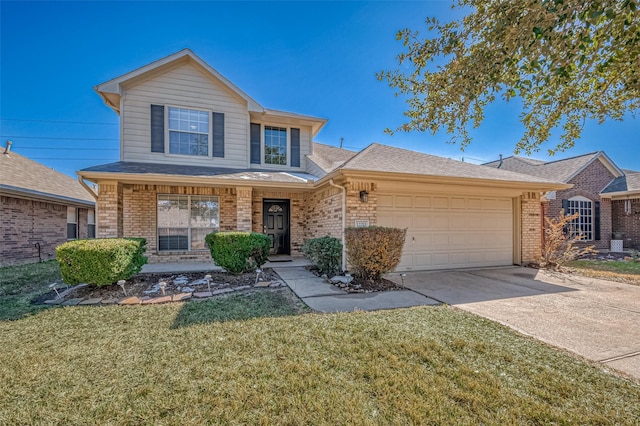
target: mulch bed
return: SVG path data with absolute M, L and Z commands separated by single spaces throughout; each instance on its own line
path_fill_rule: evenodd
M 394 282 L 383 278 L 376 280 L 365 280 L 357 277 L 353 277 L 353 280 L 347 284 L 342 283 L 334 284 L 333 285 L 349 293 L 366 293 L 386 291 L 403 290 L 403 288 Z M 312 265 L 305 267 L 310 271 L 316 275 L 324 278 L 328 280 L 329 277 L 323 276 L 318 270 L 316 266 Z
M 161 281 L 166 282 L 165 295 L 173 295 L 192 290 L 203 292 L 209 290 L 204 277 L 211 274 L 211 282 L 210 287 L 212 291 L 228 288 L 235 288 L 245 286 L 254 286 L 256 282 L 256 273 L 248 273 L 236 275 L 218 272 L 193 272 L 189 273 L 140 273 L 127 280 L 125 285 L 127 296 L 136 296 L 140 298 L 147 296 L 157 297 L 163 295 L 156 285 Z M 68 297 L 88 299 L 93 298 L 112 298 L 116 299 L 125 297 L 121 287 L 116 284 L 111 285 L 98 287 L 91 285 L 75 289 Z M 56 293 L 52 290 L 32 300 L 31 304 L 42 304 L 47 300 L 56 298 Z M 271 269 L 263 269 L 263 281 L 281 280 Z M 149 294 L 149 290 L 154 290 L 154 286 L 156 291 Z M 58 289 L 59 293 L 65 289 Z

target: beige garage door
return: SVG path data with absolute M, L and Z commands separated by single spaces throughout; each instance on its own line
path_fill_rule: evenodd
M 513 265 L 513 207 L 511 198 L 493 198 L 489 197 L 380 194 L 378 198 L 378 225 L 392 227 L 407 228 L 407 234 L 401 262 L 397 270 L 401 271 Z

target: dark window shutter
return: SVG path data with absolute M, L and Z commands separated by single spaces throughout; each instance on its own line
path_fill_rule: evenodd
M 601 240 L 600 212 L 600 202 L 595 200 L 594 205 L 594 239 L 597 240 Z
M 562 208 L 564 212 L 565 215 L 569 214 L 568 213 L 568 200 L 566 199 L 562 199 Z
M 162 153 L 165 151 L 164 136 L 164 106 L 158 105 L 151 105 L 151 152 L 157 152 Z
M 224 157 L 224 113 L 220 113 L 212 112 L 213 134 L 213 157 Z
M 295 128 L 291 128 L 291 167 L 300 167 L 300 129 Z
M 261 164 L 260 153 L 261 149 L 260 142 L 260 132 L 261 128 L 260 124 L 256 123 L 250 123 L 250 163 L 255 164 Z

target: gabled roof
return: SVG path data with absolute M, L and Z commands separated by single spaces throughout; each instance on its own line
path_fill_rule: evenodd
M 640 172 L 632 172 L 617 178 L 606 187 L 601 193 L 602 196 L 609 197 L 620 195 L 626 196 L 627 195 L 633 195 L 640 196 Z
M 71 205 L 91 206 L 95 205 L 95 199 L 77 180 L 54 170 L 14 152 L 0 153 L 0 193 L 16 197 L 43 200 Z
M 287 119 L 293 119 L 305 121 L 312 127 L 314 136 L 327 123 L 326 119 L 265 108 L 208 64 L 189 49 L 184 49 L 158 60 L 96 86 L 94 88 L 103 99 L 106 104 L 119 114 L 120 110 L 120 100 L 126 86 L 135 84 L 153 76 L 163 73 L 183 64 L 190 63 L 195 65 L 201 70 L 218 81 L 240 98 L 247 102 L 248 112 Z
M 312 154 L 307 156 L 307 159 L 311 161 L 326 173 L 328 173 L 334 170 L 356 155 L 356 152 L 340 148 L 314 142 L 313 145 L 313 150 Z
M 419 175 L 443 178 L 455 178 L 488 180 L 506 182 L 546 184 L 552 186 L 558 186 L 558 182 L 549 179 L 503 170 L 478 165 L 440 157 L 375 143 L 370 145 L 349 160 L 340 167 L 341 170 L 386 172 L 390 173 Z
M 501 165 L 499 160 L 483 164 L 483 166 L 488 166 L 494 168 L 532 175 L 538 177 L 542 177 L 561 182 L 568 182 L 593 162 L 599 159 L 609 170 L 616 178 L 624 174 L 603 151 L 595 152 L 569 158 L 547 162 L 526 158 L 514 156 L 504 158 Z

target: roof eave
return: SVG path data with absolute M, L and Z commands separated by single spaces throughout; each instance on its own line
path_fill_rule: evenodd
M 39 201 L 45 201 L 60 204 L 84 207 L 94 207 L 96 202 L 86 200 L 38 191 L 1 184 L 0 185 L 0 194 Z
M 196 176 L 173 174 L 141 173 L 97 172 L 79 171 L 78 176 L 83 179 L 96 183 L 100 181 L 115 181 L 127 183 L 154 183 L 170 185 L 197 186 L 195 185 L 212 186 L 245 187 L 247 186 L 264 188 L 283 187 L 291 189 L 308 189 L 313 187 L 314 183 L 312 180 L 306 180 L 300 179 L 300 182 L 287 182 L 260 180 L 244 179 L 221 179 L 214 176 Z
M 636 198 L 640 198 L 640 190 L 630 190 L 626 191 L 619 191 L 615 192 L 601 193 L 599 194 L 601 198 L 619 199 Z
M 370 171 L 340 168 L 328 174 L 316 182 L 316 187 L 331 179 L 336 179 L 340 177 L 371 178 L 399 181 L 414 181 L 418 182 L 460 185 L 460 184 L 468 186 L 504 188 L 539 191 L 544 192 L 568 189 L 573 188 L 573 184 L 554 182 L 526 181 L 527 182 L 492 179 L 442 176 L 392 172 L 388 172 Z

